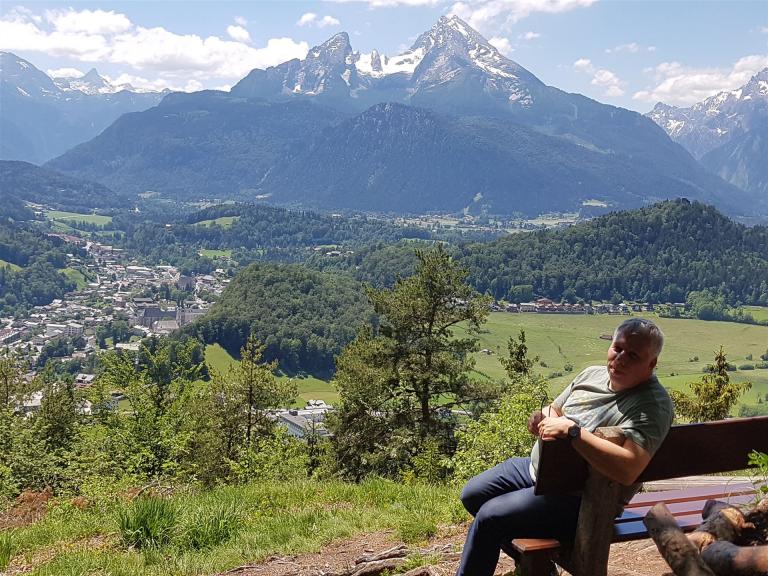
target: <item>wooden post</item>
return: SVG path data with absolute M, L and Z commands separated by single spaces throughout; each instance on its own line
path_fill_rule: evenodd
M 606 576 L 609 553 L 614 531 L 614 521 L 621 508 L 621 485 L 609 479 L 590 467 L 582 498 L 573 550 L 570 561 L 573 576 Z M 625 437 L 619 428 L 598 428 L 595 434 L 616 444 L 623 444 Z

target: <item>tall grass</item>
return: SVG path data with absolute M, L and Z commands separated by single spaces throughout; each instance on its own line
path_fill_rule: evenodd
M 241 519 L 237 510 L 233 504 L 216 506 L 210 509 L 203 506 L 194 507 L 185 517 L 179 540 L 180 547 L 198 550 L 210 549 L 227 541 L 236 533 L 241 524 Z
M 241 565 L 256 563 L 273 554 L 291 555 L 317 551 L 332 541 L 384 529 L 397 538 L 412 542 L 423 541 L 445 524 L 454 524 L 468 518 L 460 503 L 458 487 L 419 485 L 407 486 L 386 480 L 372 479 L 356 485 L 335 481 L 265 481 L 237 486 L 226 486 L 203 492 L 192 489 L 177 491 L 172 499 L 142 498 L 130 502 L 114 497 L 114 491 L 105 492 L 102 498 L 94 495 L 89 508 L 81 509 L 56 503 L 43 521 L 17 530 L 14 536 L 15 553 L 41 559 L 28 576 L 80 576 L 84 574 L 108 574 L 112 576 L 173 576 L 216 574 Z
M 7 568 L 11 561 L 15 552 L 13 532 L 8 530 L 0 533 L 0 570 L 4 570 Z
M 118 510 L 118 527 L 123 542 L 126 546 L 138 549 L 155 549 L 171 543 L 177 520 L 175 507 L 171 501 L 156 497 L 143 497 L 137 499 L 127 508 Z

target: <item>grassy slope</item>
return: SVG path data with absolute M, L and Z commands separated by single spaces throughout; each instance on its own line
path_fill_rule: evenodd
M 21 267 L 13 263 L 0 259 L 0 267 L 6 267 L 10 269 L 12 271 L 18 271 L 22 269 Z
M 547 367 L 537 366 L 537 370 L 546 377 L 553 372 L 563 372 L 563 376 L 550 378 L 552 392 L 560 391 L 577 372 L 590 365 L 603 363 L 609 342 L 598 337 L 602 334 L 612 334 L 614 328 L 627 317 L 603 315 L 573 315 L 513 314 L 500 312 L 491 314 L 479 337 L 481 349 L 487 348 L 494 354 L 476 353 L 476 369 L 479 374 L 495 379 L 505 377 L 497 357 L 507 354 L 506 343 L 510 335 L 517 336 L 521 327 L 525 330 L 531 356 L 538 355 Z M 768 347 L 768 327 L 735 323 L 655 318 L 666 335 L 665 349 L 659 362 L 658 374 L 663 384 L 671 388 L 686 389 L 686 383 L 699 378 L 704 367 L 711 362 L 715 351 L 723 345 L 730 361 L 737 365 L 749 363 L 744 357 L 752 353 L 755 363 Z M 333 402 L 338 396 L 329 382 L 310 377 L 298 381 L 301 402 L 313 398 Z M 730 376 L 737 381 L 750 380 L 754 385 L 743 399 L 743 403 L 754 404 L 758 393 L 763 396 L 768 392 L 768 370 L 734 371 Z M 229 356 L 219 345 L 213 345 L 206 348 L 206 358 L 213 366 L 226 368 Z M 573 365 L 574 371 L 569 375 L 563 369 L 567 361 Z M 688 361 L 696 356 L 700 359 L 694 362 Z
M 510 335 L 517 336 L 520 328 L 524 328 L 531 355 L 539 355 L 548 367 L 537 366 L 537 370 L 546 376 L 554 371 L 562 371 L 566 362 L 573 364 L 575 373 L 587 366 L 604 362 L 608 341 L 598 338 L 602 334 L 611 334 L 613 330 L 625 317 L 602 315 L 587 316 L 579 315 L 510 314 L 500 312 L 491 314 L 480 336 L 480 347 L 489 349 L 497 354 L 477 354 L 477 370 L 492 378 L 502 378 L 504 372 L 498 360 L 498 354 L 506 355 L 506 342 Z M 757 361 L 768 345 L 768 327 L 725 322 L 711 322 L 662 318 L 654 318 L 666 335 L 665 347 L 660 359 L 657 372 L 663 384 L 669 387 L 682 388 L 686 382 L 698 378 L 706 364 L 712 361 L 714 352 L 722 344 L 730 361 L 738 365 L 749 362 L 743 358 L 751 353 Z M 752 404 L 757 393 L 765 394 L 768 390 L 768 369 L 730 373 L 735 380 L 750 379 L 754 386 L 744 400 Z M 560 377 L 550 379 L 553 390 L 561 390 L 573 376 L 565 373 Z M 700 359 L 696 362 L 688 361 L 695 356 Z
M 105 225 L 112 222 L 112 217 L 108 216 L 92 214 L 85 214 L 60 211 L 47 211 L 45 214 L 48 219 L 58 221 L 65 221 L 91 223 L 98 225 Z
M 235 221 L 239 219 L 239 216 L 226 216 L 218 218 L 200 221 L 196 223 L 196 225 L 210 227 L 216 225 L 220 226 L 224 228 L 230 228 Z
M 303 407 L 309 399 L 314 399 L 323 400 L 328 403 L 335 403 L 339 398 L 338 394 L 329 382 L 310 375 L 293 376 L 299 392 L 295 405 Z M 222 373 L 226 373 L 230 366 L 237 364 L 237 361 L 230 356 L 227 351 L 217 344 L 206 346 L 205 355 L 206 360 L 209 365 Z M 282 380 L 290 378 L 287 374 L 281 374 L 277 377 Z
M 380 480 L 370 480 L 358 485 L 335 482 L 294 481 L 290 482 L 264 481 L 243 486 L 221 487 L 202 494 L 179 494 L 173 498 L 178 511 L 177 528 L 171 544 L 158 550 L 145 552 L 126 549 L 119 539 L 117 520 L 118 511 L 128 506 L 125 500 L 105 489 L 103 497 L 93 500 L 88 508 L 81 510 L 67 503 L 53 507 L 44 520 L 15 532 L 12 540 L 16 549 L 11 569 L 20 564 L 35 565 L 32 576 L 96 574 L 131 576 L 213 574 L 241 565 L 257 562 L 273 554 L 292 554 L 318 550 L 334 539 L 384 529 L 394 529 L 399 537 L 406 541 L 420 541 L 434 532 L 438 524 L 458 523 L 467 517 L 459 501 L 457 487 L 408 486 Z M 234 510 L 239 519 L 239 527 L 229 539 L 204 550 L 195 550 L 184 544 L 183 535 L 184 526 L 198 526 L 221 509 Z

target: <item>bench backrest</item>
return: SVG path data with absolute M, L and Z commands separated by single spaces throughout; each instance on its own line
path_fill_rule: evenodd
M 754 450 L 768 453 L 768 416 L 761 416 L 673 426 L 664 442 L 637 481 L 648 481 L 744 469 L 748 467 L 748 455 Z M 541 452 L 535 493 L 541 494 L 577 491 L 583 488 L 588 472 L 586 463 L 566 439 L 549 442 L 541 442 Z

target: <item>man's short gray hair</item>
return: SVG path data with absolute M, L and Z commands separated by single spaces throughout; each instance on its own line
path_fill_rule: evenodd
M 637 335 L 646 340 L 654 354 L 655 358 L 659 356 L 662 350 L 664 342 L 664 334 L 658 326 L 649 320 L 641 318 L 631 318 L 626 320 L 616 328 L 613 337 L 614 341 L 620 335 Z

